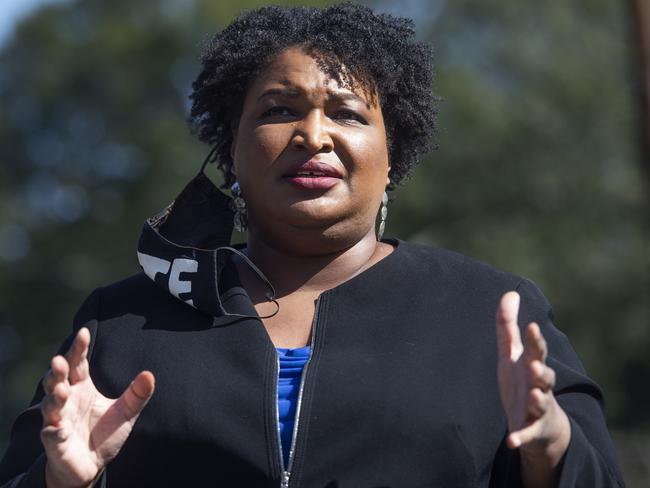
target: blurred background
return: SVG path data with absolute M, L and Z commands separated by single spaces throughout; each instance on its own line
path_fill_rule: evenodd
M 441 96 L 438 150 L 425 158 L 411 179 L 397 191 L 389 213 L 386 235 L 450 248 L 535 280 L 554 305 L 557 325 L 569 335 L 588 372 L 604 387 L 608 419 L 629 486 L 646 486 L 650 477 L 650 336 L 649 172 L 642 90 L 644 84 L 638 20 L 633 1 L 589 0 L 542 2 L 514 0 L 383 0 L 366 3 L 379 10 L 415 18 L 418 36 L 435 46 L 436 94 Z M 190 84 L 198 70 L 199 45 L 204 38 L 225 26 L 240 10 L 263 5 L 257 1 L 161 0 L 149 2 L 113 1 L 2 0 L 0 10 L 0 454 L 7 445 L 12 420 L 28 403 L 50 357 L 70 330 L 74 311 L 90 290 L 139 270 L 134 249 L 143 220 L 170 202 L 199 167 L 208 150 L 194 139 L 187 126 Z M 326 2 L 300 2 L 304 5 L 322 5 Z

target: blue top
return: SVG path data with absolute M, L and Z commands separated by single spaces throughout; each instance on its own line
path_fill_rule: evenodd
M 291 445 L 302 372 L 309 358 L 311 347 L 306 345 L 306 347 L 294 349 L 280 348 L 276 348 L 279 356 L 280 366 L 278 388 L 278 410 L 280 435 L 285 467 L 286 470 Z

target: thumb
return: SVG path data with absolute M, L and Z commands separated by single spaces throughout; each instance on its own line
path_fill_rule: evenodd
M 520 299 L 519 294 L 513 290 L 504 294 L 497 309 L 496 324 L 498 351 L 500 358 L 507 358 L 516 361 L 523 351 L 523 346 L 517 321 Z
M 155 386 L 155 379 L 153 374 L 148 371 L 141 371 L 134 379 L 131 383 L 117 400 L 115 406 L 122 414 L 127 421 L 134 421 L 147 404 L 154 392 Z

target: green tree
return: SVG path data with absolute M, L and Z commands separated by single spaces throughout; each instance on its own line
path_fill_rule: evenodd
M 649 392 L 637 386 L 650 376 L 648 303 L 649 299 L 646 189 L 641 169 L 640 142 L 635 139 L 637 118 L 628 21 L 623 3 L 596 1 L 544 4 L 463 0 L 447 4 L 427 34 L 437 49 L 438 83 L 435 90 L 442 95 L 439 149 L 424 162 L 408 187 L 398 194 L 398 207 L 391 217 L 402 234 L 421 241 L 455 249 L 535 280 L 554 303 L 557 324 L 568 333 L 588 370 L 606 389 L 609 416 L 614 423 L 630 426 L 648 425 Z

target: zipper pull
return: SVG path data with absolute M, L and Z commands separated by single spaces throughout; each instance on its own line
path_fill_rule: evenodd
M 282 473 L 281 480 L 281 488 L 288 488 L 289 484 L 289 474 L 287 471 L 283 471 Z

